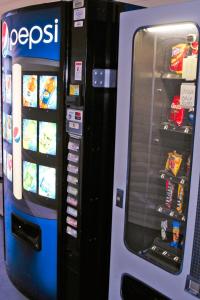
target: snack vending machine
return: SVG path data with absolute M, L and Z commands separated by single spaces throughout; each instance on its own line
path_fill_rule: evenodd
M 76 1 L 70 2 L 60 2 L 24 8 L 4 14 L 2 18 L 2 91 L 4 191 L 5 241 L 5 259 L 8 275 L 17 288 L 31 299 L 83 299 L 107 299 L 108 285 L 112 198 L 112 184 L 116 91 L 116 81 L 118 30 L 119 12 L 124 9 L 124 5 L 110 1 Z
M 133 12 L 128 12 L 121 15 L 120 27 L 117 114 L 113 206 L 109 300 L 154 299 L 192 300 L 200 296 L 200 256 L 199 251 L 200 233 L 199 229 L 200 215 L 199 177 L 200 173 L 199 153 L 200 145 L 199 132 L 200 128 L 199 69 L 199 29 L 200 19 L 199 15 L 200 3 L 196 1 L 172 6 L 160 7 Z

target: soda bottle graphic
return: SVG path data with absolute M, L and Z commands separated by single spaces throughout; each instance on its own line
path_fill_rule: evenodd
M 36 88 L 36 76 L 31 76 L 29 80 L 27 85 L 28 91 L 29 94 L 34 92 Z
M 34 107 L 38 104 L 34 103 L 37 102 L 35 94 L 37 87 L 37 76 L 33 75 L 31 76 L 30 76 L 28 80 L 27 85 L 26 91 L 24 97 L 24 101 L 23 105 L 29 107 Z
M 51 96 L 53 93 L 56 87 L 56 82 L 54 77 L 52 76 L 53 77 L 48 77 L 45 82 L 44 84 L 44 88 L 41 94 L 40 99 L 40 108 L 48 108 L 48 106 Z

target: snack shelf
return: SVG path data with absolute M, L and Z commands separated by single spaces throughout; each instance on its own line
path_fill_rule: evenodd
M 181 80 L 185 80 L 183 79 L 181 74 L 177 74 L 168 72 L 164 73 L 162 73 L 161 76 L 162 79 L 169 79 L 178 80 L 176 79 Z
M 167 242 L 162 241 L 161 239 L 157 237 L 154 241 L 151 247 L 143 252 L 143 254 L 147 257 L 151 258 L 152 256 L 155 257 L 159 257 L 162 259 L 166 260 L 172 264 L 179 265 L 181 264 L 181 249 L 174 248 L 170 246 Z
M 193 131 L 193 127 L 191 126 L 182 126 L 180 127 L 176 126 L 170 122 L 163 122 L 160 124 L 160 128 L 161 130 L 170 132 L 186 134 L 187 135 L 191 135 Z
M 187 82 L 195 82 L 196 80 L 197 79 L 190 80 L 182 77 L 182 74 L 178 74 L 167 72 L 163 72 L 165 73 L 161 73 L 161 77 L 162 79 L 177 80 L 181 80 Z
M 156 211 L 166 216 L 170 217 L 179 221 L 185 222 L 186 221 L 185 217 L 182 213 L 178 213 L 175 209 L 169 209 L 165 207 L 160 205 L 160 207 L 159 205 L 156 209 Z
M 181 176 L 177 177 L 179 176 L 176 177 L 172 175 L 169 171 L 165 170 L 160 170 L 160 178 L 164 180 L 169 179 L 171 182 L 184 185 L 185 184 L 186 184 L 188 180 L 186 176 Z

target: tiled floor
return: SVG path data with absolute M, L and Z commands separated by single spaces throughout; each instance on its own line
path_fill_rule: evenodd
M 0 218 L 0 300 L 27 300 L 13 285 L 10 281 L 7 275 L 5 268 L 3 252 L 3 221 L 1 216 Z

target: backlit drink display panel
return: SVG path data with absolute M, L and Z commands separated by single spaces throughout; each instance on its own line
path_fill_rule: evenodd
M 34 163 L 32 163 L 25 161 L 23 163 L 23 188 L 28 191 L 35 193 L 37 192 L 37 165 Z
M 39 195 L 53 199 L 55 199 L 56 195 L 56 170 L 57 169 L 39 165 Z
M 40 152 L 45 154 L 56 155 L 56 123 L 46 122 L 39 122 L 39 152 Z
M 9 153 L 7 153 L 7 165 L 6 172 L 8 180 L 12 182 L 12 155 Z
M 37 107 L 37 75 L 24 75 L 23 78 L 23 106 L 28 107 Z
M 40 80 L 39 97 L 39 107 L 43 109 L 57 109 L 57 76 L 40 76 Z
M 29 150 L 33 151 L 37 151 L 37 122 L 36 120 L 24 119 L 23 122 L 23 148 Z
M 12 143 L 12 116 L 10 115 L 6 115 L 6 136 L 7 134 L 6 138 L 9 143 Z
M 5 77 L 5 84 L 4 82 L 5 86 L 5 98 L 7 103 L 10 104 L 11 104 L 11 93 L 12 95 L 11 86 L 12 86 L 11 81 L 11 74 L 6 74 Z

